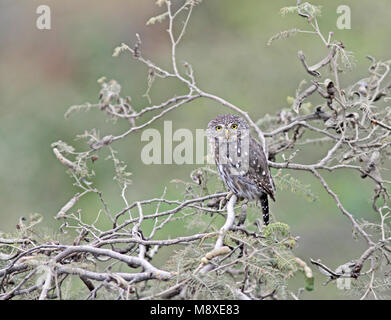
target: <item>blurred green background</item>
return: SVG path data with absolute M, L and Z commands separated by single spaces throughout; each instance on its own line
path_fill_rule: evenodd
M 120 134 L 127 128 L 126 123 L 111 124 L 99 110 L 76 114 L 66 121 L 63 116 L 70 105 L 96 102 L 100 87 L 96 80 L 102 76 L 117 80 L 122 86 L 122 94 L 132 96 L 134 106 L 139 109 L 149 104 L 144 95 L 147 85 L 147 69 L 125 53 L 116 58 L 112 57 L 113 49 L 122 42 L 132 44 L 136 41 L 135 32 L 141 35 L 143 55 L 169 69 L 169 49 L 166 23 L 147 26 L 145 21 L 163 11 L 152 0 L 66 1 L 0 0 L 0 191 L 0 231 L 13 232 L 20 216 L 36 212 L 45 216 L 44 224 L 54 230 L 60 223 L 52 218 L 77 190 L 50 148 L 52 142 L 62 140 L 85 150 L 87 146 L 73 138 L 87 129 L 98 127 L 102 134 Z M 192 64 L 199 86 L 208 92 L 216 94 L 247 110 L 254 119 L 276 113 L 279 109 L 287 107 L 286 96 L 293 96 L 300 81 L 308 78 L 297 58 L 297 51 L 302 49 L 312 63 L 328 53 L 315 37 L 303 33 L 285 40 L 277 40 L 270 46 L 266 45 L 268 39 L 279 31 L 294 28 L 308 29 L 306 21 L 293 14 L 282 18 L 278 11 L 281 7 L 295 5 L 296 1 L 215 0 L 205 1 L 195 9 L 183 41 L 178 48 L 178 61 Z M 319 184 L 309 174 L 292 172 L 293 176 L 308 184 L 320 199 L 312 204 L 290 192 L 277 192 L 277 202 L 272 204 L 272 211 L 277 220 L 290 224 L 293 234 L 300 236 L 299 246 L 296 250 L 297 255 L 306 260 L 320 258 L 330 266 L 336 266 L 356 257 L 365 249 L 362 243 L 351 238 L 351 226 Z M 387 0 L 328 0 L 311 2 L 323 6 L 320 27 L 324 34 L 331 30 L 355 56 L 356 67 L 342 78 L 343 86 L 366 75 L 368 60 L 364 57 L 368 54 L 383 60 L 391 58 L 389 15 L 391 11 L 391 2 Z M 187 165 L 174 165 L 148 166 L 141 164 L 140 153 L 143 145 L 139 133 L 114 145 L 132 173 L 133 184 L 129 188 L 128 201 L 159 197 L 167 185 L 167 198 L 180 199 L 183 191 L 169 182 L 174 178 L 190 181 L 189 173 L 197 166 Z M 369 202 L 373 187 L 371 183 L 350 172 L 339 172 L 325 175 L 346 206 L 355 216 L 372 220 L 377 219 Z M 205 128 L 209 120 L 226 110 L 212 101 L 198 100 L 168 115 L 167 120 L 173 120 L 174 130 L 181 128 Z M 114 172 L 111 162 L 102 157 L 93 165 L 97 175 L 94 180 L 109 202 L 113 213 L 122 207 L 119 188 L 112 180 Z M 185 88 L 174 81 L 156 80 L 151 95 L 153 103 L 158 103 L 173 95 L 183 93 Z M 321 286 L 324 276 L 316 272 L 315 292 L 303 294 L 303 298 L 327 299 L 344 297 L 332 282 L 326 287 Z M 43 4 L 49 5 L 52 13 L 52 30 L 38 30 L 36 26 L 36 8 Z M 351 30 L 336 29 L 337 7 L 342 4 L 350 6 L 352 15 Z M 92 195 L 82 203 L 87 221 L 96 215 L 96 198 Z M 324 155 L 320 149 L 300 156 L 308 163 Z M 152 126 L 162 129 L 163 121 L 159 120 Z M 187 232 L 177 228 L 172 236 Z

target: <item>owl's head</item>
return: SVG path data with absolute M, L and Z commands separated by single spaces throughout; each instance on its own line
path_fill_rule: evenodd
M 208 127 L 207 133 L 208 137 L 218 138 L 222 140 L 236 140 L 239 134 L 242 138 L 248 135 L 249 129 L 248 123 L 242 118 L 236 115 L 229 114 L 225 114 L 217 117 L 209 122 Z

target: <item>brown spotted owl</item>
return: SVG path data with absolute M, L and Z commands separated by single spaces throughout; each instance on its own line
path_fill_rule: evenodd
M 239 197 L 247 199 L 250 201 L 256 201 L 260 200 L 263 216 L 263 221 L 266 226 L 269 222 L 269 214 L 268 195 L 275 201 L 274 193 L 275 189 L 274 184 L 263 148 L 255 139 L 251 137 L 248 123 L 242 118 L 238 116 L 230 114 L 225 114 L 217 117 L 209 122 L 208 127 L 207 134 L 209 141 L 212 145 L 212 150 L 214 154 L 214 159 L 219 173 L 226 186 L 231 191 Z

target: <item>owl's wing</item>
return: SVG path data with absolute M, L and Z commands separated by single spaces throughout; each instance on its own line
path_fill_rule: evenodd
M 250 152 L 249 161 L 249 173 L 255 181 L 260 187 L 266 193 L 275 201 L 274 193 L 275 191 L 274 181 L 273 181 L 267 161 L 265 154 L 261 145 L 254 139 L 250 136 L 249 147 L 249 154 Z

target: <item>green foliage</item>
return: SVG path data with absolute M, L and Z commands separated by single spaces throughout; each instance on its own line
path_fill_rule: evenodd
M 63 141 L 59 140 L 59 141 L 52 143 L 51 146 L 53 148 L 57 148 L 61 154 L 62 153 L 65 152 L 67 154 L 69 154 L 74 153 L 75 149 L 73 146 L 69 145 Z
M 275 40 L 282 39 L 286 39 L 296 35 L 297 34 L 299 30 L 295 28 L 292 29 L 281 31 L 273 36 L 268 40 L 267 45 L 270 46 Z
M 314 284 L 315 280 L 314 277 L 305 277 L 305 289 L 308 291 L 313 291 L 314 289 Z
M 117 153 L 118 152 L 111 147 L 109 147 L 111 154 L 105 159 L 114 161 L 113 162 L 114 167 L 115 171 L 115 174 L 113 178 L 119 185 L 121 187 L 128 185 L 132 182 L 129 177 L 133 174 L 132 173 L 126 170 L 127 166 L 125 162 L 121 160 L 118 159 L 116 155 Z
M 210 249 L 210 245 L 215 242 L 213 238 L 202 241 L 198 244 L 192 244 L 175 251 L 164 267 L 168 270 L 177 273 L 175 279 L 166 283 L 160 283 L 150 287 L 149 295 L 166 289 L 186 280 L 186 289 L 181 297 L 185 299 L 235 299 L 243 283 L 248 281 L 256 294 L 261 297 L 275 290 L 282 296 L 286 295 L 287 280 L 293 276 L 298 269 L 291 248 L 284 243 L 289 235 L 289 227 L 283 224 L 275 223 L 268 229 L 267 236 L 271 241 L 237 232 L 230 232 L 226 234 L 225 242 L 237 246 L 228 254 L 218 258 L 220 266 L 228 266 L 224 268 L 220 268 L 216 271 L 203 274 L 196 272 L 201 263 L 201 258 L 205 256 Z M 271 239 L 273 232 L 273 241 Z
M 280 222 L 275 222 L 263 227 L 263 235 L 267 238 L 271 236 L 273 234 L 278 234 L 284 237 L 288 236 L 289 232 L 290 232 L 289 227 L 287 224 Z
M 297 6 L 284 7 L 280 9 L 280 13 L 283 17 L 284 16 L 288 14 L 297 13 L 308 18 L 308 19 L 312 19 L 316 17 L 321 15 L 321 6 L 316 6 L 311 4 L 307 2 L 304 3 Z
M 152 17 L 146 22 L 146 26 L 147 25 L 155 24 L 156 22 L 160 23 L 165 20 L 168 16 L 168 12 L 166 12 L 164 13 L 154 17 Z
M 152 25 L 150 24 L 160 23 L 166 19 L 169 15 L 169 13 L 168 11 L 161 14 L 150 18 L 146 23 L 146 25 Z M 183 5 L 184 7 L 189 6 L 193 6 L 198 4 L 201 3 L 201 0 L 186 0 L 184 4 Z M 161 7 L 162 5 L 167 3 L 167 1 L 165 0 L 157 0 L 156 3 L 157 6 Z
M 289 173 L 284 174 L 283 175 L 281 170 L 280 169 L 276 175 L 274 175 L 274 181 L 277 188 L 282 191 L 289 191 L 293 193 L 295 193 L 305 198 L 307 201 L 312 202 L 316 201 L 319 197 L 313 193 L 310 185 L 305 185 L 297 179 L 291 176 Z
M 68 108 L 69 109 L 65 112 L 64 117 L 65 119 L 69 119 L 71 115 L 77 112 L 79 112 L 83 111 L 87 112 L 94 106 L 90 103 L 86 102 L 86 103 L 79 105 L 74 105 Z

